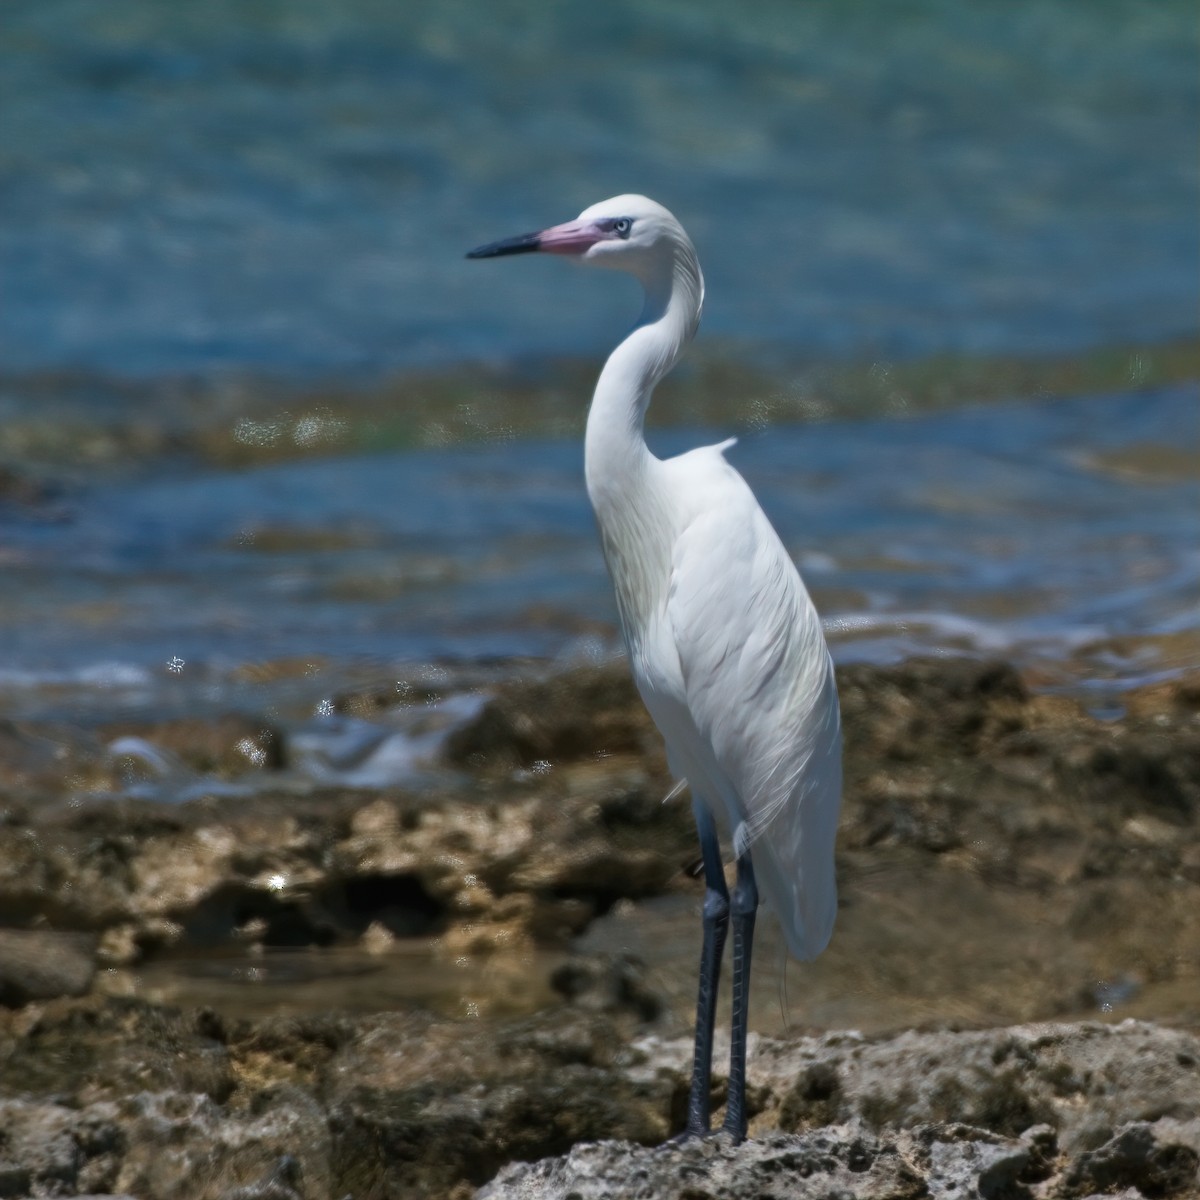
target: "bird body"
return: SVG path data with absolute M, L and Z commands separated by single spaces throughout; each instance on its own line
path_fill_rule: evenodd
M 634 682 L 666 743 L 672 775 L 685 780 L 731 836 L 735 854 L 749 852 L 768 905 L 775 912 L 792 955 L 806 961 L 826 949 L 837 910 L 832 851 L 838 810 L 828 801 L 841 793 L 841 740 L 833 672 L 816 611 L 780 541 L 743 479 L 713 447 L 661 463 L 667 498 L 675 481 L 703 487 L 704 503 L 673 505 L 665 555 L 659 558 L 660 588 L 644 623 L 623 622 Z M 624 575 L 626 559 L 607 548 L 606 555 L 619 596 L 634 582 Z
M 706 1134 L 715 991 L 726 930 L 732 915 L 734 938 L 734 1026 L 726 1129 L 738 1139 L 745 1135 L 744 1072 L 748 977 L 758 885 L 780 921 L 789 949 L 799 959 L 813 958 L 828 944 L 836 912 L 833 848 L 841 789 L 841 732 L 833 669 L 815 608 L 790 557 L 744 479 L 724 458 L 731 441 L 659 460 L 644 440 L 644 418 L 654 387 L 673 365 L 697 328 L 704 297 L 703 277 L 689 238 L 668 210 L 642 196 L 624 195 L 586 209 L 575 222 L 479 248 L 472 258 L 541 250 L 630 271 L 641 280 L 647 299 L 639 322 L 608 358 L 595 389 L 585 438 L 585 473 L 635 684 L 665 742 L 671 772 L 691 788 L 705 871 L 706 894 L 695 1056 L 686 1134 Z M 732 899 L 724 878 L 716 826 L 731 835 L 738 872 Z
M 815 609 L 791 559 L 746 482 L 723 456 L 731 442 L 699 448 L 663 461 L 652 454 L 643 439 L 644 416 L 655 384 L 669 371 L 698 326 L 705 289 L 693 247 L 674 217 L 644 197 L 622 196 L 585 210 L 579 221 L 641 214 L 666 226 L 666 252 L 641 268 L 647 303 L 636 327 L 611 355 L 599 379 L 589 414 L 585 443 L 585 472 L 635 683 L 667 746 L 669 766 L 711 809 L 740 852 L 747 848 L 792 953 L 801 960 L 815 957 L 829 941 L 836 911 L 833 847 L 841 785 L 840 724 L 831 664 Z
M 841 785 L 840 727 L 832 667 L 816 611 L 789 556 L 743 478 L 724 458 L 723 446 L 708 446 L 663 461 L 650 456 L 634 491 L 613 512 L 602 497 L 593 497 L 605 556 L 613 582 L 629 661 L 638 690 L 665 742 L 672 775 L 686 781 L 732 838 L 736 853 L 749 851 L 768 905 L 777 915 L 791 954 L 803 961 L 817 956 L 828 944 L 837 908 L 832 851 Z

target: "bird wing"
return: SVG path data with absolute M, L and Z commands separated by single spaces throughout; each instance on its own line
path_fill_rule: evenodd
M 749 847 L 762 891 L 781 919 L 792 952 L 801 958 L 813 957 L 828 942 L 836 909 L 833 849 L 841 787 L 841 734 L 833 671 L 815 608 L 784 546 L 741 476 L 712 448 L 673 459 L 688 476 L 676 493 L 703 498 L 685 518 L 673 546 L 666 616 L 678 659 L 686 708 L 698 739 L 685 753 L 691 785 L 711 803 L 719 799 L 740 855 Z

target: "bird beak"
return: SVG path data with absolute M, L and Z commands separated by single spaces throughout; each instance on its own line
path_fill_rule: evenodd
M 466 258 L 475 259 L 541 251 L 569 255 L 581 255 L 606 236 L 593 222 L 583 222 L 578 220 L 552 227 L 542 231 L 505 239 L 484 245 L 467 253 Z

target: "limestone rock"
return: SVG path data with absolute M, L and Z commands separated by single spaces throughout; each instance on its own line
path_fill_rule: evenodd
M 86 936 L 62 934 L 41 930 L 25 931 L 0 929 L 0 1005 L 19 1006 L 34 1000 L 42 1000 L 62 996 L 79 996 L 88 991 L 95 973 L 94 940 Z

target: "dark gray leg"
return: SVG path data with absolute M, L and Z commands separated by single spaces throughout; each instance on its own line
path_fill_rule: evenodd
M 704 801 L 696 797 L 693 806 L 702 856 L 706 888 L 703 912 L 703 943 L 700 967 L 693 1068 L 684 1137 L 703 1135 L 710 1131 L 710 1105 L 709 1101 L 715 1009 L 721 961 L 728 927 L 730 906 L 715 822 Z
M 733 935 L 732 968 L 732 1018 L 731 1057 L 726 1114 L 723 1129 L 732 1135 L 737 1143 L 745 1139 L 747 1125 L 745 1102 L 745 1068 L 752 945 L 756 915 L 759 899 L 752 863 L 748 851 L 737 858 L 737 877 L 731 904 Z

